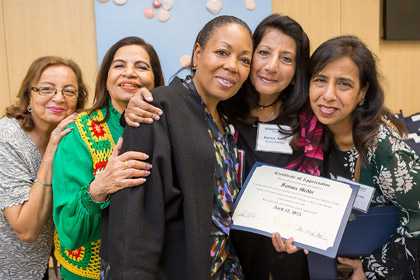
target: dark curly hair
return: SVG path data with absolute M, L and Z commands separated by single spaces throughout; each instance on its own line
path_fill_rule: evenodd
M 296 68 L 294 76 L 291 83 L 285 88 L 278 98 L 281 102 L 281 106 L 279 116 L 281 120 L 292 128 L 292 133 L 298 133 L 300 128 L 299 123 L 299 113 L 308 97 L 308 81 L 306 75 L 310 52 L 309 38 L 300 25 L 296 21 L 289 17 L 278 14 L 272 14 L 264 19 L 257 27 L 253 36 L 254 50 L 257 48 L 269 29 L 276 29 L 293 38 L 296 43 Z M 260 95 L 252 84 L 249 77 L 237 94 L 225 102 L 224 107 L 228 106 L 228 112 L 231 117 L 242 121 L 249 124 L 255 123 L 257 119 L 251 115 L 251 110 L 258 106 Z M 284 131 L 284 133 L 290 134 L 290 132 Z

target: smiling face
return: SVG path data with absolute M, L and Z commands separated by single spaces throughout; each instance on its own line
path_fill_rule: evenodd
M 66 66 L 60 65 L 55 65 L 46 68 L 42 73 L 38 81 L 31 86 L 36 87 L 53 87 L 58 89 L 58 92 L 52 96 L 42 96 L 37 92 L 31 91 L 29 108 L 32 109 L 32 114 L 34 121 L 36 127 L 47 131 L 50 127 L 54 127 L 63 119 L 75 111 L 78 98 L 71 99 L 66 98 L 62 95 L 61 90 L 66 88 L 73 89 L 77 92 L 78 90 L 78 86 L 76 76 L 72 69 Z
M 360 89 L 359 69 L 353 60 L 348 57 L 341 57 L 329 63 L 317 74 L 311 78 L 309 91 L 311 106 L 319 121 L 330 128 L 333 131 L 338 128 L 348 130 L 352 128 L 353 120 L 352 113 L 358 104 L 364 97 L 368 87 Z
M 108 73 L 106 85 L 108 91 L 111 97 L 113 106 L 121 113 L 125 108 L 132 96 L 140 90 L 140 88 L 145 87 L 150 90 L 154 88 L 154 75 L 152 70 L 149 56 L 146 50 L 142 47 L 138 45 L 129 45 L 122 47 L 116 52 Z
M 248 76 L 249 72 L 252 53 L 252 40 L 247 29 L 237 24 L 228 24 L 217 28 L 211 34 L 206 44 L 204 49 L 197 43 L 194 48 L 194 66 L 197 67 L 193 80 L 198 92 L 207 106 L 212 107 L 216 105 L 219 101 L 227 99 L 236 94 L 239 89 Z
M 262 99 L 268 99 L 275 100 L 281 93 L 291 82 L 295 73 L 296 63 L 296 43 L 293 38 L 285 34 L 281 30 L 274 28 L 268 28 L 265 33 L 261 41 L 254 52 L 251 69 L 250 80 L 255 88 L 260 94 Z

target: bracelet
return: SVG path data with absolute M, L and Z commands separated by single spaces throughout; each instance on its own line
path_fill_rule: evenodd
M 42 181 L 36 178 L 34 182 L 35 184 L 37 182 L 47 187 L 52 187 L 52 184 L 49 184 Z
M 90 193 L 90 185 L 89 183 L 88 190 L 88 194 L 91 200 L 96 203 L 105 203 L 109 201 L 111 196 L 110 194 L 107 195 L 105 201 L 98 201 L 94 199 Z

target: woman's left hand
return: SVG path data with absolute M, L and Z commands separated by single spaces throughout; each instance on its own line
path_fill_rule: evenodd
M 360 260 L 352 260 L 352 259 L 337 257 L 338 261 L 342 264 L 348 265 L 352 267 L 353 269 L 353 273 L 351 278 L 349 279 L 352 280 L 367 280 L 367 279 L 364 273 L 362 263 Z
M 284 242 L 282 241 L 280 233 L 276 232 L 278 233 L 272 233 L 272 243 L 274 247 L 277 252 L 287 252 L 288 254 L 292 254 L 302 249 L 293 245 L 294 240 L 292 237 L 286 240 L 286 242 Z M 307 250 L 304 250 L 305 254 L 309 254 Z

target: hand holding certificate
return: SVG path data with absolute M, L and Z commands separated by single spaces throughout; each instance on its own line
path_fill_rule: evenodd
M 290 237 L 294 238 L 296 246 L 334 258 L 357 192 L 358 187 L 347 183 L 342 183 L 324 178 L 259 163 L 256 163 L 246 181 L 237 201 L 233 219 L 234 223 L 232 228 L 250 231 L 269 236 L 274 232 L 280 232 L 281 236 L 286 239 Z

